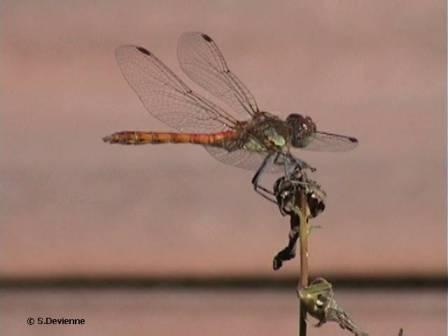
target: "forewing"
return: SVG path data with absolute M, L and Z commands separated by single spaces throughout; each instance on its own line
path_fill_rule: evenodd
M 353 149 L 358 145 L 358 140 L 355 138 L 347 136 L 329 133 L 323 132 L 317 132 L 311 136 L 310 141 L 303 149 L 313 151 L 318 151 L 337 152 L 348 151 Z
M 251 152 L 243 149 L 230 152 L 222 148 L 213 147 L 209 146 L 205 146 L 205 148 L 209 154 L 219 161 L 225 164 L 244 169 L 252 171 L 256 171 L 261 165 L 265 158 L 268 153 L 263 153 Z M 280 173 L 284 171 L 284 164 L 276 165 L 271 162 L 264 172 L 271 173 Z
M 116 59 L 125 78 L 141 100 L 145 108 L 155 117 L 169 126 L 183 132 L 202 132 L 206 131 L 215 132 L 230 129 L 235 125 L 236 120 L 222 109 L 208 100 L 194 92 L 154 55 L 142 47 L 129 45 L 120 47 L 116 50 Z
M 258 111 L 258 107 L 253 96 L 243 83 L 229 69 L 222 53 L 215 42 L 207 35 L 199 32 L 189 32 L 181 35 L 178 44 L 178 57 L 181 67 L 188 77 L 197 84 L 224 102 L 236 112 L 246 117 L 248 113 L 251 116 Z

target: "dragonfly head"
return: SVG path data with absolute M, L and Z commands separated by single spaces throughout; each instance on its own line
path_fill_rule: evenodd
M 303 116 L 299 114 L 291 114 L 287 117 L 286 122 L 291 130 L 291 143 L 293 147 L 301 148 L 306 147 L 310 139 L 310 136 L 316 132 L 316 125 L 311 118 L 307 116 Z

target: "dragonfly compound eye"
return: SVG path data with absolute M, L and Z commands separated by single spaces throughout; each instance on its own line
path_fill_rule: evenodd
M 310 137 L 316 130 L 316 126 L 310 117 L 305 117 L 299 114 L 291 114 L 287 117 L 286 121 L 289 126 L 291 130 L 291 142 L 294 147 L 303 148 L 308 144 Z

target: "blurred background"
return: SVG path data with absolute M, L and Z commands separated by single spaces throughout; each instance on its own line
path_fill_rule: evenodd
M 446 33 L 446 6 L 444 1 L 183 1 L 41 1 L 1 1 L 0 6 L 1 136 L 0 271 L 0 334 L 5 335 L 97 335 L 198 333 L 259 335 L 294 334 L 297 322 L 297 304 L 293 285 L 298 275 L 298 260 L 287 263 L 279 272 L 272 272 L 272 257 L 286 244 L 289 224 L 276 207 L 254 193 L 250 182 L 253 173 L 220 164 L 198 146 L 178 145 L 126 147 L 103 144 L 101 137 L 119 130 L 170 130 L 147 112 L 119 72 L 113 49 L 123 44 L 139 44 L 150 50 L 182 77 L 176 58 L 177 39 L 185 30 L 206 32 L 218 43 L 232 69 L 252 92 L 261 108 L 283 117 L 295 112 L 312 116 L 319 129 L 358 137 L 360 144 L 355 151 L 344 153 L 301 153 L 301 157 L 319 169 L 314 176 L 328 193 L 327 210 L 312 223 L 322 227 L 311 235 L 310 267 L 313 275 L 335 279 L 337 299 L 366 330 L 378 335 L 396 335 L 400 326 L 411 334 L 446 335 Z M 86 326 L 25 326 L 27 316 L 87 318 Z M 310 335 L 345 334 L 336 325 L 310 330 Z

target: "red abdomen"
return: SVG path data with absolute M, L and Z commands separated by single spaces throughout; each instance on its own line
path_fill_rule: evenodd
M 103 141 L 113 144 L 133 145 L 148 144 L 184 143 L 205 145 L 210 146 L 222 147 L 225 142 L 236 138 L 236 131 L 226 131 L 215 133 L 204 134 L 198 133 L 184 133 L 162 132 L 127 131 L 120 131 L 122 132 L 117 132 L 103 138 Z

